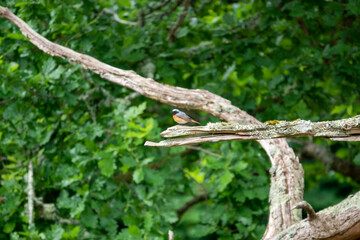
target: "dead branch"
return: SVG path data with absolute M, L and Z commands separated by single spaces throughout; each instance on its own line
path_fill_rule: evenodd
M 291 140 L 291 142 L 295 142 L 302 145 L 303 147 L 299 152 L 299 158 L 312 158 L 316 159 L 324 164 L 327 169 L 331 169 L 344 175 L 350 177 L 354 180 L 360 182 L 360 166 L 356 165 L 349 160 L 339 158 L 334 154 L 330 151 L 324 147 L 310 142 L 306 142 L 295 140 Z
M 305 23 L 303 19 L 299 17 L 295 19 L 297 20 L 297 21 L 303 31 L 305 36 L 309 36 L 309 32 Z
M 139 24 L 136 22 L 132 22 L 121 19 L 119 17 L 117 13 L 109 9 L 105 8 L 104 7 L 103 11 L 109 14 L 113 15 L 114 18 L 116 22 L 120 23 L 121 24 L 133 26 L 137 26 Z
M 8 9 L 0 6 L 0 16 L 9 20 L 19 27 L 21 32 L 25 36 L 36 46 L 41 50 L 53 56 L 58 56 L 62 58 L 67 58 L 82 65 L 85 69 L 89 69 L 103 78 L 114 83 L 131 89 L 147 97 L 169 105 L 181 108 L 194 109 L 204 111 L 228 122 L 238 122 L 242 121 L 248 124 L 261 124 L 260 122 L 237 107 L 232 105 L 230 101 L 205 90 L 196 89 L 194 90 L 171 86 L 159 83 L 150 78 L 145 78 L 140 76 L 133 71 L 127 71 L 113 67 L 87 55 L 81 54 L 70 49 L 54 43 L 41 36 L 32 29 L 22 20 L 15 15 Z M 293 151 L 284 139 L 275 139 L 273 140 L 263 140 L 259 141 L 269 157 L 272 165 L 271 185 L 269 198 L 270 206 L 270 211 L 268 225 L 264 238 L 268 238 L 272 237 L 293 224 L 301 220 L 301 210 L 291 208 L 303 198 L 303 169 Z
M 356 116 L 351 118 L 333 121 L 314 122 L 302 120 L 294 121 L 290 122 L 286 121 L 279 121 L 273 125 L 267 124 L 257 125 L 259 124 L 244 125 L 233 123 L 232 124 L 220 122 L 221 123 L 209 123 L 205 126 L 185 126 L 177 125 L 169 128 L 160 134 L 165 137 L 176 137 L 208 133 L 206 134 L 222 134 L 226 133 L 231 134 L 236 134 L 244 137 L 244 139 L 250 140 L 254 140 L 290 137 L 306 136 L 321 137 L 325 137 L 333 139 L 352 137 L 359 137 L 360 133 L 360 115 Z
M 146 16 L 147 18 L 150 17 L 154 17 L 160 20 L 165 16 L 170 14 L 176 10 L 179 5 L 180 7 L 180 4 L 185 0 L 176 0 L 175 4 L 172 8 L 168 9 L 161 13 L 154 15 L 156 14 L 150 14 Z
M 304 209 L 307 213 L 309 220 L 310 221 L 315 219 L 316 218 L 316 214 L 314 210 L 311 205 L 307 202 L 306 201 L 302 201 L 298 203 L 294 208 L 299 209 Z
M 44 203 L 42 199 L 43 198 L 39 198 L 35 197 L 34 200 L 35 203 L 40 207 L 39 212 L 39 217 L 46 220 L 50 220 L 55 221 L 60 224 L 68 224 L 77 225 L 80 223 L 79 220 L 75 219 L 69 219 L 63 218 L 58 215 L 56 207 L 54 203 Z
M 170 41 L 174 35 L 177 30 L 180 26 L 184 20 L 187 14 L 188 10 L 189 7 L 192 1 L 193 0 L 186 0 L 184 4 L 184 8 L 174 27 L 171 29 L 166 39 L 168 41 Z
M 202 202 L 208 199 L 208 195 L 206 194 L 201 194 L 203 195 L 199 195 L 187 202 L 181 207 L 177 210 L 177 215 L 179 220 L 187 210 L 196 204 L 200 202 Z
M 316 214 L 316 218 L 312 219 L 307 218 L 300 222 L 293 225 L 273 238 L 269 238 L 269 240 L 306 240 L 310 239 L 317 240 L 354 240 L 360 238 L 360 191 L 354 195 L 350 196 L 338 204 L 321 211 Z
M 33 162 L 31 159 L 28 164 L 27 183 L 27 198 L 28 202 L 27 206 L 28 208 L 28 212 L 29 220 L 28 218 L 29 229 L 31 228 L 34 222 L 34 202 L 35 194 L 34 190 L 33 173 Z
M 159 147 L 166 147 L 179 146 L 190 145 L 208 142 L 230 141 L 235 140 L 250 140 L 245 137 L 232 134 L 218 134 L 216 135 L 212 135 L 198 136 L 192 137 L 178 138 L 166 140 L 157 143 L 149 141 L 146 141 L 144 145 L 146 146 Z
M 204 134 L 208 133 L 212 135 L 205 135 L 165 140 L 158 143 L 147 141 L 144 146 L 168 147 L 188 145 L 208 142 L 212 142 L 236 140 L 259 140 L 277 138 L 283 138 L 304 136 L 325 137 L 335 140 L 339 138 L 348 138 L 352 137 L 352 141 L 360 141 L 360 114 L 352 118 L 333 121 L 319 122 L 314 122 L 301 120 L 292 122 L 281 121 L 274 125 L 265 124 L 259 125 L 258 124 L 244 125 L 233 123 L 209 123 L 205 126 L 187 126 L 177 125 L 169 128 L 160 134 L 164 137 L 173 137 L 193 135 Z
M 153 7 L 150 6 L 146 8 L 147 11 L 145 15 L 148 15 L 155 11 L 159 10 L 169 4 L 171 0 L 164 0 L 164 1 Z

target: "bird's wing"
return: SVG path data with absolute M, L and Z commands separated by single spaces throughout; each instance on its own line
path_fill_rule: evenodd
M 176 114 L 177 116 L 189 122 L 192 120 L 190 117 L 183 112 L 180 112 Z

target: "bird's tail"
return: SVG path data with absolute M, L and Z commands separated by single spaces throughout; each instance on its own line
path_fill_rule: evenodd
M 192 119 L 191 118 L 191 122 L 195 123 L 200 124 L 200 123 Z

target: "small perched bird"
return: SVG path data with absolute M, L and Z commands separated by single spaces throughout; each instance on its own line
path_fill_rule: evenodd
M 173 109 L 172 112 L 173 118 L 177 123 L 181 124 L 185 124 L 190 122 L 200 124 L 200 123 L 194 120 L 188 116 L 188 115 L 181 111 L 177 109 Z

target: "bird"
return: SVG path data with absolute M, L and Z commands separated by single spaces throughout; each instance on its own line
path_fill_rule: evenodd
M 190 122 L 200 124 L 200 123 L 194 120 L 188 116 L 188 115 L 181 111 L 177 109 L 173 109 L 172 112 L 173 118 L 177 123 L 181 124 L 185 124 Z

